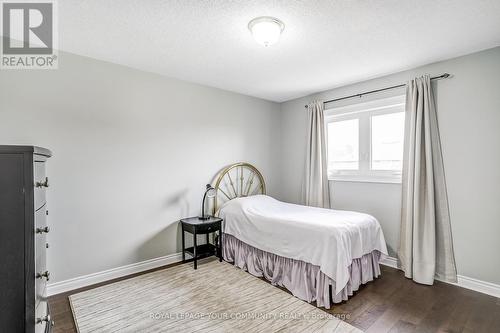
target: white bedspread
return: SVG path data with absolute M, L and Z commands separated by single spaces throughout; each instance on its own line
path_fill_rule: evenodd
M 353 259 L 359 258 L 375 250 L 387 255 L 387 250 L 384 236 L 379 223 L 373 216 L 362 213 L 309 207 L 281 202 L 271 197 L 263 195 L 257 195 L 244 198 L 233 199 L 222 206 L 219 212 L 220 217 L 224 218 L 224 232 L 232 235 L 253 247 L 285 257 L 299 260 L 319 266 L 321 271 L 335 281 L 336 293 L 343 289 L 349 280 L 349 267 Z

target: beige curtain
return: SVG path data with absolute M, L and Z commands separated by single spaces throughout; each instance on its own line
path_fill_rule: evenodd
M 330 201 L 327 171 L 326 138 L 324 119 L 324 107 L 322 101 L 315 101 L 308 105 L 307 110 L 308 115 L 307 132 L 307 141 L 305 175 L 303 190 L 303 201 L 304 205 L 327 208 L 330 208 Z
M 430 75 L 408 81 L 406 92 L 406 119 L 403 170 L 402 189 L 402 216 L 400 236 L 400 244 L 398 253 L 401 267 L 407 277 L 419 283 L 432 285 L 435 277 L 452 282 L 457 280 L 447 196 L 444 170 L 437 119 L 430 79 Z

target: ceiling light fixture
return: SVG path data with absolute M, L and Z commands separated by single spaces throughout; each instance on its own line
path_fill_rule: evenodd
M 266 47 L 274 44 L 279 41 L 280 36 L 283 31 L 285 26 L 283 22 L 276 18 L 267 16 L 255 18 L 249 22 L 248 27 L 254 38 L 258 43 Z

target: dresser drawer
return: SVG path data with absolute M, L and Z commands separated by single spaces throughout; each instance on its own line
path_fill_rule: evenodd
M 47 301 L 48 300 L 44 299 L 39 302 L 36 306 L 35 315 L 35 333 L 45 333 L 50 325 L 50 319 L 48 306 Z
M 47 271 L 46 262 L 46 235 L 48 232 L 46 220 L 46 208 L 44 204 L 35 214 L 34 246 L 35 262 L 35 274 L 43 274 Z M 44 293 L 46 288 L 46 283 L 47 279 L 44 275 L 43 277 L 35 277 L 35 296 L 36 304 L 38 304 L 39 300 L 45 297 Z
M 220 222 L 216 222 L 214 223 L 200 224 L 196 226 L 196 232 L 199 234 L 205 233 L 209 233 L 213 232 L 217 230 L 220 230 L 220 226 L 221 226 Z
M 47 226 L 47 209 L 46 204 L 43 204 L 42 206 L 38 208 L 38 209 L 35 213 L 35 221 L 34 226 L 35 224 L 35 231 L 36 229 L 37 228 L 42 228 L 46 226 Z
M 45 251 L 40 251 L 37 255 L 36 261 L 36 265 L 35 276 L 35 304 L 38 304 L 42 300 L 46 298 L 46 294 L 47 278 L 45 274 L 47 274 L 47 271 L 45 262 L 46 258 Z
M 35 269 L 35 273 L 42 272 L 46 271 L 46 252 L 47 234 L 50 230 L 47 225 L 46 216 L 46 210 L 44 204 L 35 214 L 35 220 L 34 241 Z
M 38 234 L 34 237 L 36 237 L 35 242 L 36 242 L 35 249 L 35 273 L 42 272 L 46 271 L 46 238 L 45 234 Z
M 45 282 L 43 285 L 43 286 L 38 292 L 35 304 L 35 307 L 37 307 L 41 304 L 43 304 L 47 305 L 48 300 L 47 295 L 47 287 Z
M 46 200 L 46 187 L 49 185 L 46 183 L 45 168 L 45 162 L 34 162 L 34 182 L 35 186 L 34 193 L 34 200 L 35 210 L 37 210 L 45 204 Z
M 34 195 L 34 200 L 35 210 L 39 210 L 46 202 L 46 192 L 45 188 L 35 188 Z

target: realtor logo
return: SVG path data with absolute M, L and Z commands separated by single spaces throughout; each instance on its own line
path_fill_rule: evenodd
M 57 41 L 55 27 L 56 27 L 55 2 L 50 0 L 29 2 L 24 1 L 22 2 L 5 0 L 1 2 L 2 36 L 2 54 L 1 69 L 53 69 L 57 68 L 57 58 L 55 41 Z

